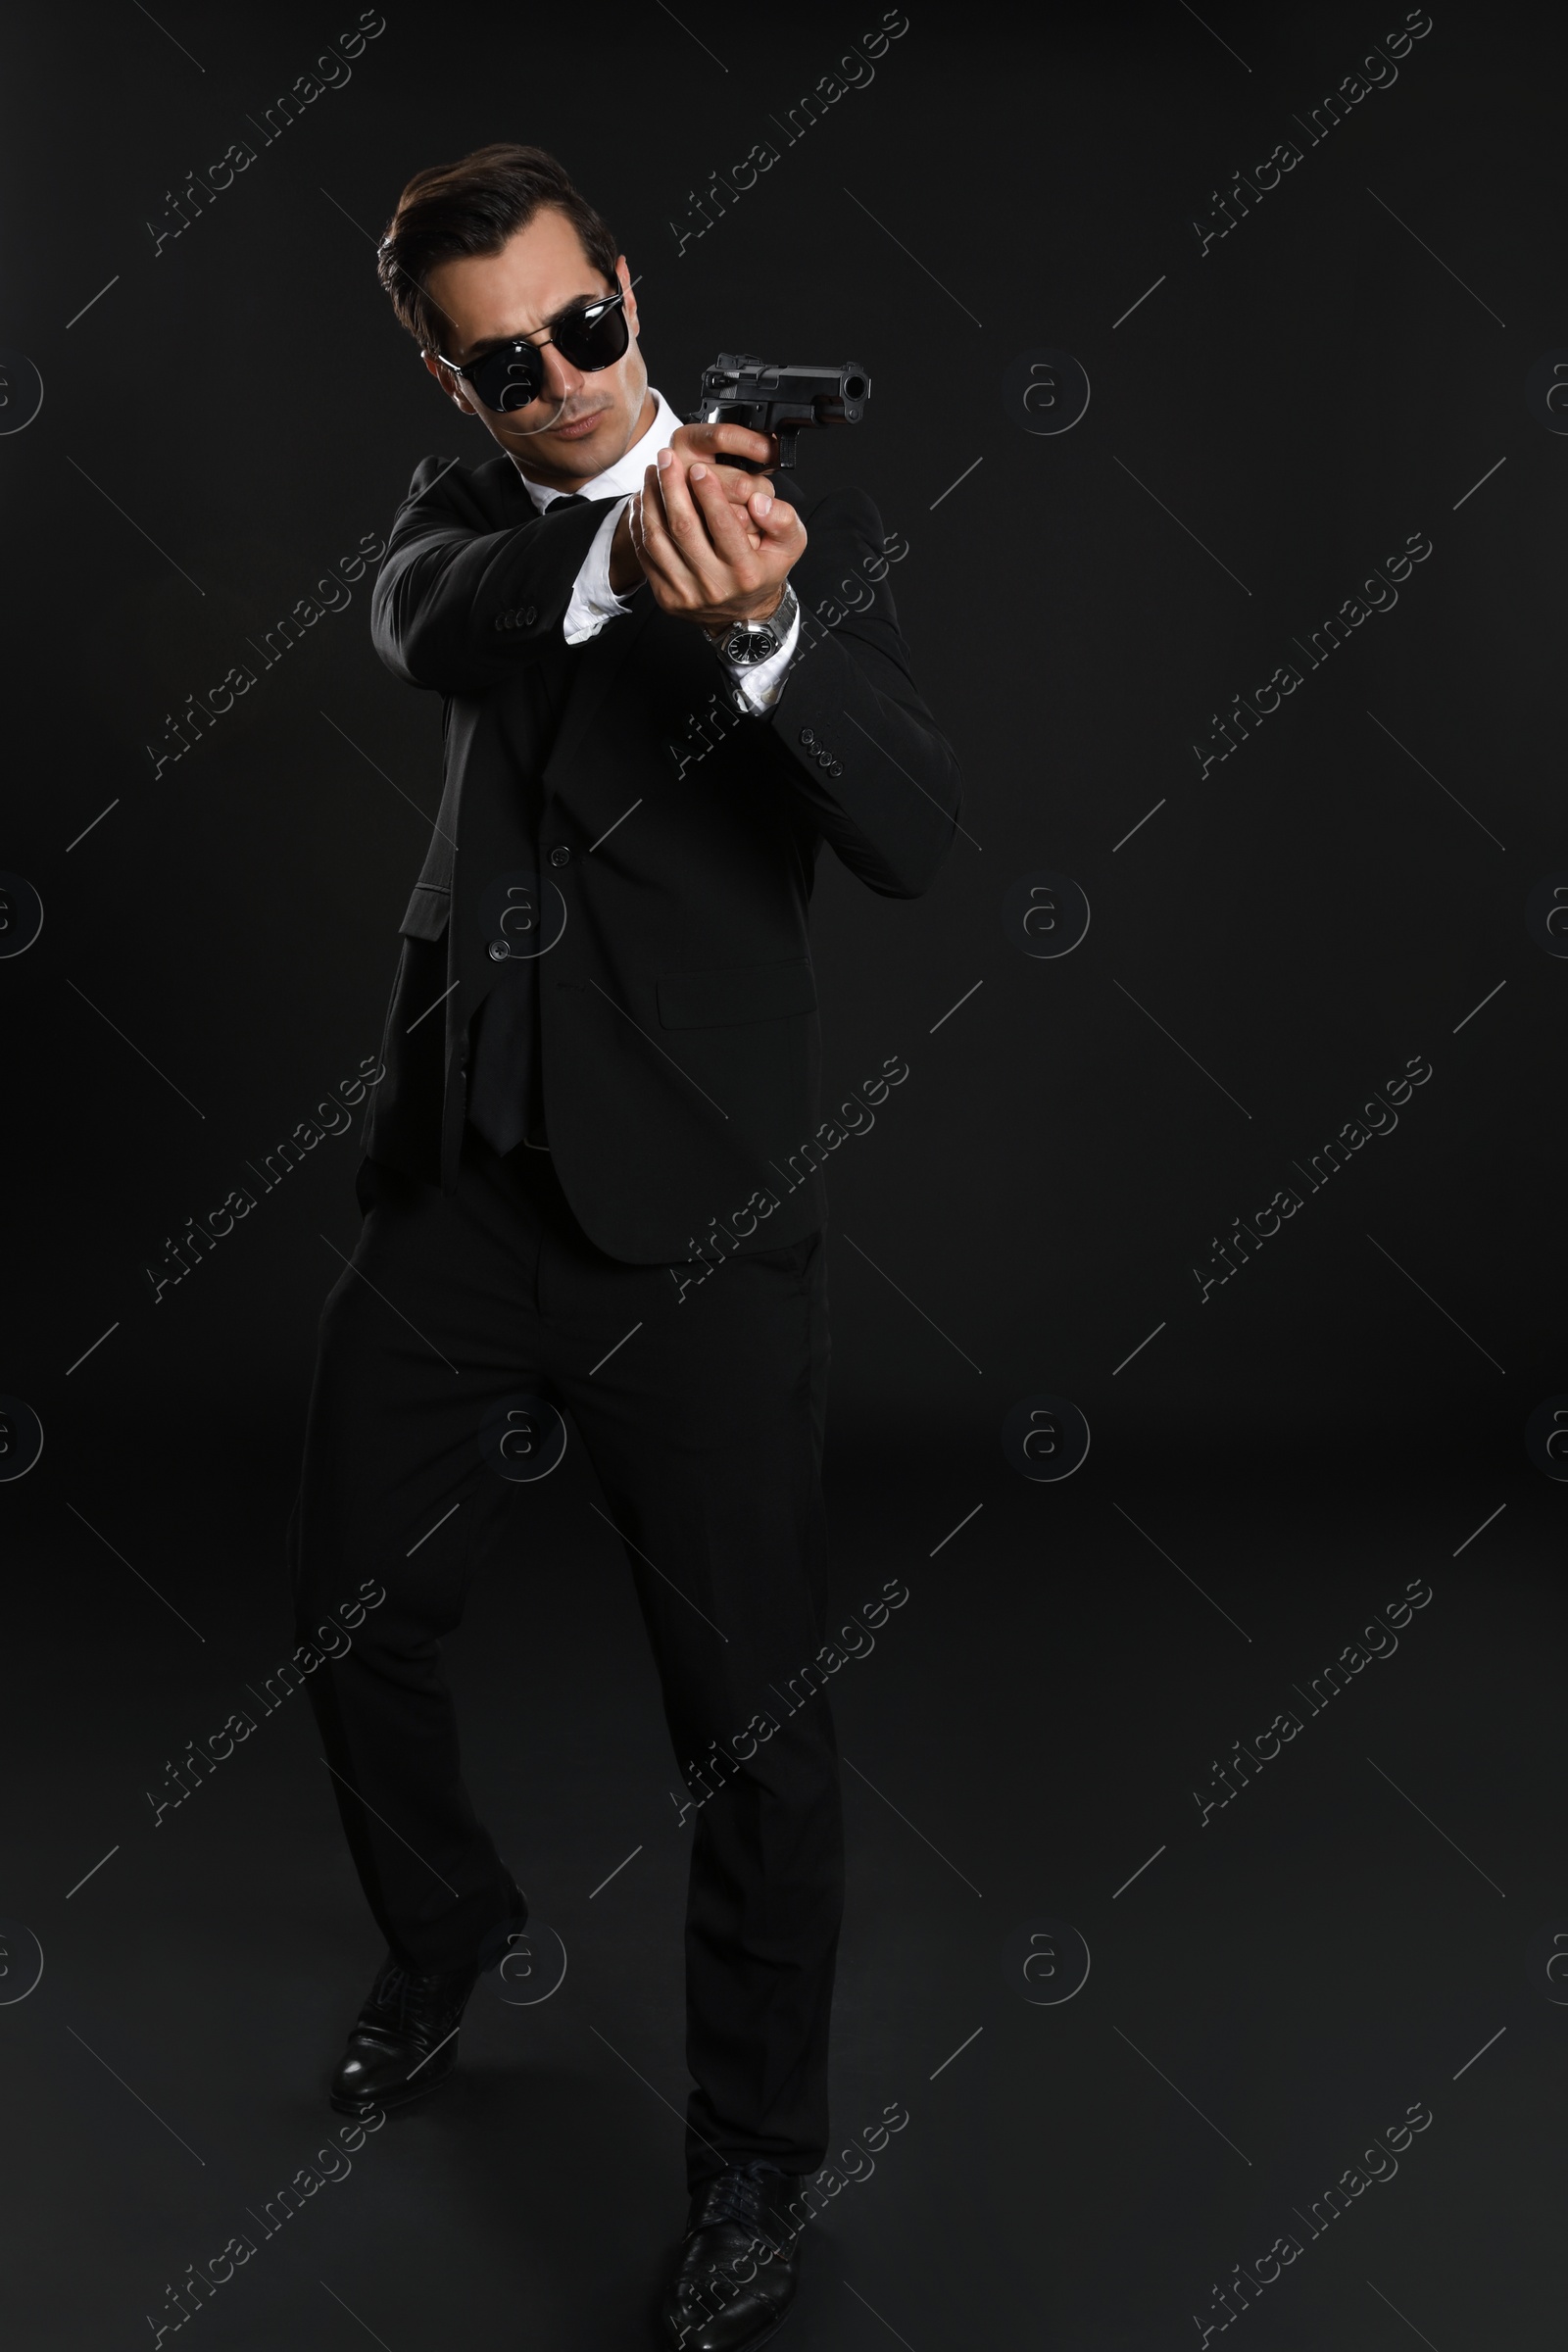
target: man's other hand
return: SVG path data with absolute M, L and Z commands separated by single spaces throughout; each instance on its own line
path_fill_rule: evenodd
M 748 474 L 744 469 L 723 465 L 725 455 L 744 457 L 768 469 L 777 463 L 777 436 L 766 435 L 730 423 L 682 424 L 674 433 L 669 446 L 688 467 L 694 462 L 717 466 L 723 476 L 727 493 L 737 503 L 744 504 L 748 490 L 760 484 L 770 495 L 773 484 L 767 474 Z
M 755 495 L 770 496 L 773 485 L 767 473 L 751 473 L 723 463 L 725 455 L 743 456 L 765 467 L 777 462 L 777 437 L 758 433 L 732 423 L 704 423 L 680 425 L 669 444 L 686 469 L 696 462 L 710 466 L 726 497 L 738 510 L 745 511 Z M 646 577 L 632 536 L 630 508 L 620 518 L 612 543 L 610 584 L 616 594 L 625 595 Z M 746 528 L 755 553 L 762 542 L 754 518 L 748 515 Z
M 791 569 L 805 551 L 808 536 L 794 508 L 760 485 L 766 477 L 738 475 L 750 495 L 737 500 L 729 481 L 737 470 L 696 459 L 688 465 L 672 444 L 646 472 L 643 492 L 634 495 L 629 511 L 632 546 L 660 608 L 690 619 L 710 632 L 737 620 L 766 619 L 776 609 Z M 765 437 L 719 425 L 686 429 L 739 437 L 740 454 L 749 455 Z

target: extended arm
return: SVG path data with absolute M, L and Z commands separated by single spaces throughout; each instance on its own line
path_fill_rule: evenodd
M 767 616 L 789 578 L 808 617 L 766 718 L 784 755 L 784 772 L 815 828 L 855 875 L 883 895 L 914 897 L 928 887 L 952 843 L 962 792 L 957 764 L 913 685 L 909 659 L 886 583 L 889 563 L 878 510 L 862 492 L 832 495 L 813 510 L 810 541 L 793 505 L 781 498 L 754 504 L 749 539 L 710 473 L 662 462 L 650 470 L 633 514 L 633 535 L 654 594 L 662 608 L 709 629 L 722 616 Z
M 405 682 L 449 693 L 476 692 L 499 683 L 515 670 L 519 657 L 560 631 L 588 552 L 612 498 L 536 514 L 505 528 L 495 529 L 468 484 L 435 459 L 425 459 L 416 472 L 411 494 L 396 517 L 371 601 L 372 639 L 384 662 Z
M 557 629 L 575 645 L 626 610 L 625 597 L 643 581 L 642 564 L 633 544 L 625 498 L 614 494 L 526 516 L 499 530 L 473 480 L 436 458 L 422 460 L 394 524 L 372 598 L 372 639 L 385 663 L 405 682 L 449 693 L 481 691 L 502 681 Z M 709 460 L 711 483 L 744 514 L 747 501 L 768 484 L 721 463 L 733 451 L 761 463 L 773 449 L 768 438 L 729 424 L 680 427 L 672 443 L 680 461 Z M 752 547 L 760 545 L 756 528 L 749 529 Z
M 789 761 L 793 787 L 842 862 L 867 886 L 884 895 L 913 898 L 934 880 L 957 829 L 963 783 L 956 758 L 917 691 L 888 582 L 889 541 L 870 498 L 856 491 L 829 498 L 813 513 L 810 547 L 792 577 L 803 609 L 803 641 L 768 721 Z

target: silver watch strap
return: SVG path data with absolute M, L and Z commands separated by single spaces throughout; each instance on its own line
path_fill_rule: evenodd
M 798 613 L 798 600 L 792 585 L 787 580 L 779 604 L 765 620 L 755 622 L 733 622 L 710 633 L 710 641 L 721 655 L 726 655 L 737 631 L 744 630 L 748 638 L 754 641 L 765 629 L 773 638 L 774 644 L 770 652 L 754 658 L 760 660 L 770 659 L 781 647 Z

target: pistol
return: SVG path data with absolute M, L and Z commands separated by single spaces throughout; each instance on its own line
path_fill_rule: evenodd
M 859 422 L 870 391 L 868 374 L 860 365 L 817 366 L 767 363 L 755 355 L 721 354 L 703 373 L 699 406 L 685 417 L 687 422 L 727 422 L 778 437 L 780 468 L 793 469 L 796 465 L 796 435 L 801 428 Z M 725 452 L 720 462 L 751 472 L 764 471 L 763 464 Z

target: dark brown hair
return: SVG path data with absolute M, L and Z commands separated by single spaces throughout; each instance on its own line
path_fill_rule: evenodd
M 440 349 L 444 316 L 426 290 L 429 271 L 455 257 L 495 254 L 545 206 L 557 210 L 573 224 L 590 263 L 612 286 L 619 246 L 604 220 L 578 193 L 559 162 L 542 148 L 494 142 L 456 163 L 421 170 L 407 183 L 378 250 L 377 273 L 398 317 L 423 350 Z

